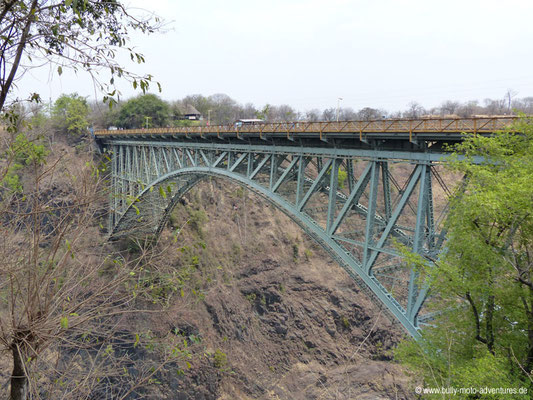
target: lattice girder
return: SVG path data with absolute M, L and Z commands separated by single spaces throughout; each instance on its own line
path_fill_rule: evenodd
M 419 316 L 428 292 L 426 287 L 418 285 L 419 277 L 415 271 L 408 271 L 402 261 L 398 245 L 402 245 L 423 256 L 435 256 L 442 244 L 440 229 L 433 216 L 434 207 L 432 169 L 436 160 L 421 154 L 416 154 L 344 149 L 237 145 L 233 143 L 220 144 L 180 142 L 116 140 L 107 143 L 107 149 L 112 153 L 109 231 L 112 238 L 136 235 L 159 234 L 180 197 L 206 177 L 228 179 L 253 191 L 282 210 L 327 250 L 362 287 L 400 322 L 411 335 L 416 336 L 419 330 Z

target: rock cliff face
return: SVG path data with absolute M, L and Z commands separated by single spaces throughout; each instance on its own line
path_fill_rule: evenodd
M 184 376 L 176 377 L 168 371 L 161 376 L 162 384 L 158 390 L 158 398 L 194 399 L 402 399 L 413 398 L 402 370 L 391 359 L 391 350 L 404 332 L 370 301 L 349 276 L 294 223 L 283 214 L 257 197 L 223 181 L 212 180 L 204 182 L 190 192 L 175 209 L 162 241 L 172 249 L 179 248 L 179 255 L 168 262 L 175 262 L 178 268 L 194 265 L 191 292 L 173 297 L 163 317 L 151 322 L 153 330 L 160 336 L 177 330 L 186 336 L 193 336 L 201 341 L 201 349 L 210 356 L 194 358 Z M 181 227 L 176 245 L 172 243 L 172 232 Z

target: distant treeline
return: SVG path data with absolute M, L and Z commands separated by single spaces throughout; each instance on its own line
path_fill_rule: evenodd
M 392 112 L 377 108 L 366 107 L 356 111 L 349 107 L 318 109 L 299 111 L 289 105 L 266 105 L 260 109 L 251 103 L 241 104 L 225 94 L 215 94 L 210 96 L 190 95 L 178 100 L 166 101 L 153 94 L 142 95 L 120 102 L 111 108 L 102 102 L 89 103 L 86 99 L 76 94 L 63 95 L 52 105 L 43 104 L 31 105 L 27 111 L 30 117 L 49 118 L 66 131 L 79 131 L 85 124 L 99 128 L 117 127 L 122 128 L 159 127 L 206 125 L 209 119 L 210 125 L 230 124 L 239 119 L 259 118 L 269 122 L 300 121 L 323 121 L 370 120 L 388 118 L 419 118 L 423 116 L 447 116 L 468 117 L 478 115 L 512 115 L 518 112 L 533 114 L 533 97 L 515 98 L 513 91 L 509 91 L 500 99 L 486 99 L 481 102 L 476 100 L 465 102 L 447 100 L 442 102 L 440 106 L 428 109 L 416 102 L 409 103 L 407 110 Z M 194 108 L 200 115 L 200 120 L 188 120 L 183 113 Z

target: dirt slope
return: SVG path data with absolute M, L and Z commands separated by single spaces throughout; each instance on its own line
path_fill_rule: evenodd
M 153 330 L 161 337 L 173 330 L 200 338 L 203 348 L 208 356 L 195 358 L 186 374 L 178 379 L 167 373 L 157 395 L 163 398 L 204 399 L 405 399 L 414 397 L 402 372 L 391 360 L 390 350 L 403 334 L 365 295 L 336 263 L 301 231 L 299 227 L 283 214 L 257 197 L 223 181 L 212 180 L 203 183 L 191 191 L 176 208 L 161 242 L 179 256 L 169 256 L 169 262 L 175 262 L 179 269 L 194 264 L 196 272 L 191 282 L 195 291 L 174 296 L 164 316 L 151 322 Z M 180 229 L 177 244 L 172 244 L 173 232 Z

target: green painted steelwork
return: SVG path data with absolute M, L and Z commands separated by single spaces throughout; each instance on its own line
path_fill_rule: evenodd
M 433 186 L 441 184 L 441 180 L 432 180 L 447 154 L 434 150 L 427 142 L 418 145 L 397 143 L 367 142 L 364 148 L 330 140 L 321 144 L 298 142 L 295 138 L 274 142 L 260 141 L 244 143 L 229 140 L 197 141 L 172 137 L 136 138 L 111 136 L 99 139 L 101 148 L 111 153 L 111 184 L 109 230 L 111 238 L 136 235 L 159 235 L 180 197 L 202 180 L 211 177 L 227 179 L 249 189 L 282 210 L 323 247 L 377 303 L 381 305 L 413 336 L 419 335 L 420 322 L 430 319 L 420 313 L 428 293 L 427 287 L 417 285 L 417 273 L 407 269 L 397 248 L 398 243 L 425 257 L 434 258 L 443 242 L 441 227 L 434 219 Z

